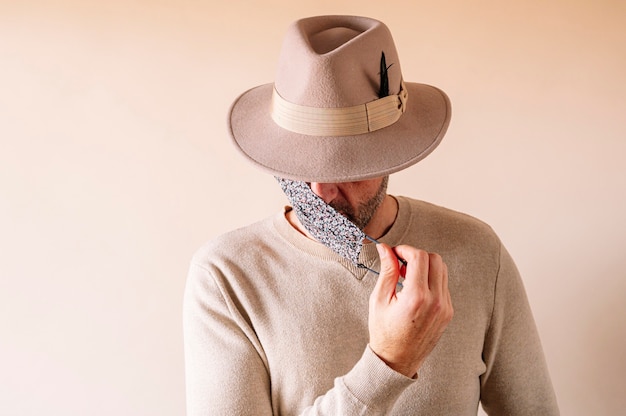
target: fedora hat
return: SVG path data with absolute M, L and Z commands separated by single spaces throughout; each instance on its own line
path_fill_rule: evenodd
M 253 88 L 240 95 L 231 106 L 229 117 L 230 134 L 238 150 L 257 166 L 277 177 L 310 182 L 350 182 L 385 176 L 411 166 L 428 155 L 441 141 L 449 123 L 451 112 L 449 99 L 443 91 L 432 86 L 404 81 L 397 52 L 389 29 L 381 22 L 370 18 L 350 16 L 318 16 L 296 21 L 288 28 L 279 57 L 275 82 Z

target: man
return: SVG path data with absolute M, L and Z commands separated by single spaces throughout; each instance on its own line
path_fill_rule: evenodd
M 533 319 L 516 266 L 491 228 L 474 218 L 420 201 L 386 195 L 388 175 L 416 163 L 430 153 L 442 139 L 450 120 L 450 104 L 445 94 L 435 87 L 403 81 L 395 45 L 386 26 L 372 19 L 344 16 L 322 16 L 295 21 L 286 34 L 275 82 L 249 90 L 233 103 L 229 120 L 233 141 L 246 158 L 276 177 L 292 205 L 276 216 L 216 238 L 199 250 L 192 261 L 185 295 L 184 316 L 188 414 L 193 415 L 377 415 L 476 415 L 479 402 L 490 415 L 556 415 L 558 410 Z

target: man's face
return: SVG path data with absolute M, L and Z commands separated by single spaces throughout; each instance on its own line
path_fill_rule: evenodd
M 386 194 L 387 187 L 389 176 L 385 177 L 355 182 L 333 183 L 318 183 L 314 182 L 310 183 L 311 190 L 337 211 L 347 218 L 361 229 L 364 229 L 370 221 L 380 206 Z

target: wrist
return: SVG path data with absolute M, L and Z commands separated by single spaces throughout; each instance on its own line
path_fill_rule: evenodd
M 417 369 L 415 365 L 409 365 L 405 364 L 402 360 L 396 359 L 391 359 L 385 354 L 383 349 L 378 349 L 370 344 L 370 348 L 373 353 L 383 362 L 391 369 L 398 373 L 402 374 L 404 376 L 413 379 L 418 379 Z

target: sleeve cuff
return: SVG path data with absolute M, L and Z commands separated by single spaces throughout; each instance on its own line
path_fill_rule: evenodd
M 391 408 L 399 396 L 405 389 L 416 381 L 401 374 L 392 369 L 374 353 L 368 344 L 361 358 L 349 373 L 343 377 L 343 383 L 346 389 L 359 401 L 368 407 L 387 408 Z

